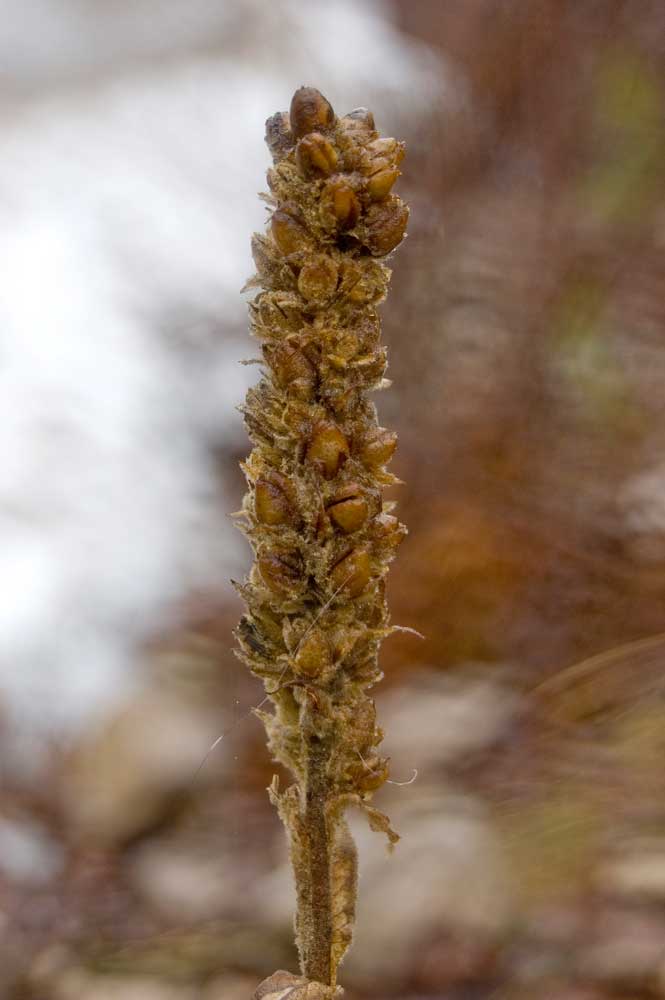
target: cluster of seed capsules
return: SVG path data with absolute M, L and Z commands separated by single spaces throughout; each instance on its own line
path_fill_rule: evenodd
M 313 733 L 330 744 L 329 783 L 335 794 L 367 796 L 387 779 L 387 763 L 375 750 L 382 737 L 367 689 L 379 679 L 378 647 L 389 631 L 384 581 L 389 562 L 406 532 L 382 497 L 385 487 L 397 480 L 386 469 L 396 447 L 396 435 L 380 426 L 369 393 L 385 385 L 386 351 L 380 342 L 379 304 L 385 297 L 390 271 L 382 261 L 403 239 L 409 210 L 392 190 L 405 151 L 402 142 L 378 136 L 371 112 L 361 108 L 339 119 L 319 91 L 302 87 L 293 97 L 289 114 L 279 113 L 268 119 L 266 140 L 275 163 L 268 173 L 270 220 L 266 235 L 254 235 L 252 247 L 257 274 L 252 283 L 260 289 L 250 306 L 252 332 L 261 342 L 266 375 L 248 394 L 243 413 L 254 448 L 243 467 L 249 486 L 243 509 L 243 527 L 257 556 L 248 580 L 238 587 L 248 607 L 237 630 L 241 657 L 265 683 L 277 711 L 264 717 L 273 754 L 304 782 L 306 778 L 304 734 Z

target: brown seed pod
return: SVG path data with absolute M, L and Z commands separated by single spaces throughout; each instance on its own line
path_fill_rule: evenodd
M 275 242 L 284 255 L 289 255 L 301 251 L 310 249 L 312 245 L 312 240 L 305 225 L 289 211 L 289 206 L 285 205 L 273 213 L 270 224 L 271 233 Z
M 298 289 L 303 297 L 309 302 L 322 304 L 330 299 L 336 290 L 338 277 L 338 269 L 334 260 L 326 254 L 312 256 L 301 269 L 298 279 Z
M 292 491 L 287 479 L 275 470 L 271 470 L 269 476 L 261 476 L 256 480 L 254 492 L 254 504 L 255 516 L 260 523 L 271 526 L 296 523 L 298 519 L 290 495 Z
M 349 230 L 355 226 L 360 216 L 360 203 L 351 185 L 341 177 L 335 177 L 327 182 L 322 192 L 320 202 L 320 212 L 322 223 L 329 229 Z
M 353 306 L 362 306 L 380 300 L 385 293 L 385 277 L 380 265 L 368 258 L 344 260 L 340 269 L 341 277 L 338 294 Z
M 331 128 L 335 120 L 335 116 L 332 106 L 317 89 L 309 87 L 303 87 L 296 91 L 292 99 L 290 109 L 290 116 L 291 129 L 295 138 L 301 138 L 309 133 Z
M 372 205 L 367 214 L 366 220 L 367 230 L 367 245 L 373 255 L 384 255 L 395 249 L 404 237 L 409 214 L 408 208 L 398 197 L 393 195 L 384 201 Z
M 271 552 L 260 557 L 256 564 L 260 575 L 264 583 L 273 593 L 280 594 L 290 591 L 298 584 L 300 576 L 300 569 L 298 561 L 292 553 L 285 553 Z
M 341 118 L 339 124 L 346 135 L 356 143 L 365 143 L 370 141 L 375 135 L 375 123 L 373 113 L 365 108 L 358 108 Z
M 318 177 L 327 177 L 334 173 L 337 166 L 338 158 L 335 148 L 322 134 L 314 132 L 299 141 L 296 150 L 296 162 L 302 175 L 307 179 Z
M 263 354 L 271 369 L 275 384 L 280 388 L 289 392 L 289 394 L 301 399 L 308 399 L 312 397 L 315 391 L 317 382 L 317 371 L 315 366 L 300 348 L 289 342 L 285 341 L 277 344 L 268 343 L 263 345 Z
M 297 647 L 293 660 L 293 666 L 297 673 L 307 678 L 312 679 L 319 677 L 329 671 L 332 664 L 332 652 L 330 644 L 323 630 L 314 626 L 307 631 Z
M 375 122 L 373 114 L 370 110 L 364 107 L 360 107 L 353 110 L 343 117 L 343 121 L 345 125 L 350 123 L 352 127 L 361 128 L 371 130 L 375 130 Z
M 371 573 L 371 563 L 369 552 L 364 548 L 357 548 L 348 553 L 335 564 L 331 572 L 331 583 L 334 591 L 341 591 L 352 597 L 358 596 L 365 588 L 369 582 Z
M 395 167 L 386 166 L 372 174 L 367 181 L 367 191 L 369 196 L 372 201 L 380 201 L 386 198 L 395 182 L 400 175 L 400 171 Z
M 335 423 L 325 421 L 321 421 L 314 426 L 306 451 L 306 460 L 315 466 L 325 478 L 332 479 L 339 471 L 348 458 L 350 453 L 349 445 L 345 436 Z
M 367 144 L 366 149 L 369 159 L 370 164 L 378 158 L 382 158 L 397 166 L 402 162 L 405 154 L 405 144 L 389 137 L 381 137 L 375 139 Z
M 338 490 L 326 508 L 329 517 L 336 528 L 346 534 L 352 533 L 360 529 L 366 521 L 369 513 L 369 504 L 358 483 L 350 483 Z
M 397 444 L 397 434 L 384 428 L 377 427 L 372 432 L 363 442 L 360 451 L 360 459 L 368 468 L 376 469 L 387 464 L 395 452 Z

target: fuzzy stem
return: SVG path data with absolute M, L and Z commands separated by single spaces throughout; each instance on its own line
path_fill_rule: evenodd
M 333 929 L 331 877 L 332 850 L 326 814 L 327 797 L 329 792 L 327 776 L 329 755 L 326 745 L 313 733 L 306 741 L 306 785 L 304 810 L 307 839 L 304 863 L 306 874 L 297 920 L 300 929 L 303 973 L 307 978 L 328 985 L 334 985 L 334 973 L 331 960 Z

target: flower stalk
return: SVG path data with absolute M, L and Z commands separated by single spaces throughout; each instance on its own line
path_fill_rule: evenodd
M 282 792 L 276 777 L 269 791 L 288 832 L 297 893 L 296 936 L 303 977 L 278 972 L 258 988 L 256 997 L 282 991 L 287 980 L 301 996 L 327 998 L 335 993 L 338 966 L 350 944 L 355 912 L 357 869 L 355 848 L 344 816 L 349 805 L 364 810 L 373 828 L 385 832 L 391 844 L 398 839 L 387 818 L 370 805 L 371 796 L 388 778 L 388 760 L 377 750 L 383 738 L 369 691 L 380 678 L 378 647 L 391 630 L 385 596 L 385 575 L 405 530 L 382 497 L 386 487 L 397 481 L 386 469 L 396 447 L 396 435 L 380 426 L 370 393 L 385 386 L 386 350 L 381 344 L 378 306 L 385 298 L 390 272 L 384 261 L 403 239 L 409 210 L 392 191 L 404 153 L 403 143 L 378 135 L 371 113 L 362 108 L 338 119 L 328 101 L 313 87 L 295 92 L 289 114 L 278 113 L 266 122 L 266 139 L 274 161 L 268 173 L 270 219 L 266 235 L 253 235 L 252 248 L 257 273 L 248 284 L 259 289 L 250 306 L 252 332 L 261 343 L 266 376 L 249 392 L 243 410 L 253 449 L 243 466 L 248 484 L 241 523 L 256 556 L 249 578 L 238 588 L 247 606 L 237 630 L 240 657 L 264 683 L 273 711 L 260 711 L 273 757 L 291 773 L 294 782 Z

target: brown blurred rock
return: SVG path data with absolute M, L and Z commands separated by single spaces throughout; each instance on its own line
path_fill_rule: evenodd
M 143 692 L 75 749 L 63 775 L 60 793 L 65 815 L 76 837 L 108 845 L 126 842 L 151 828 L 168 814 L 177 798 L 193 789 L 196 772 L 212 742 L 219 734 L 220 723 L 218 712 L 198 703 L 188 703 L 182 694 L 151 689 Z M 224 759 L 224 748 L 220 747 L 216 760 L 216 768 Z M 206 782 L 209 770 L 197 776 L 197 782 Z
M 646 849 L 642 852 L 633 852 L 617 859 L 602 866 L 597 874 L 597 883 L 600 890 L 627 899 L 642 900 L 650 900 L 657 903 L 665 901 L 665 853 Z
M 392 778 L 408 777 L 412 769 L 418 769 L 420 782 L 428 781 L 428 774 L 434 767 L 449 764 L 488 747 L 508 732 L 520 703 L 518 696 L 495 678 L 499 671 L 497 666 L 487 669 L 469 664 L 463 676 L 450 677 L 431 671 L 423 671 L 411 676 L 407 684 L 377 696 L 379 721 L 386 734 L 385 747 L 392 760 Z
M 577 973 L 584 981 L 597 984 L 613 990 L 632 990 L 652 994 L 662 976 L 665 948 L 665 928 L 657 916 L 644 913 L 617 910 L 608 912 L 591 941 L 587 943 L 577 959 Z M 660 991 L 655 995 L 665 995 Z
M 246 873 L 238 864 L 238 858 L 220 847 L 215 851 L 212 842 L 208 853 L 201 852 L 196 839 L 175 844 L 149 840 L 133 859 L 130 865 L 130 878 L 144 899 L 160 914 L 175 921 L 193 922 L 214 918 L 224 912 L 243 892 Z
M 23 817 L 0 818 L 0 875 L 5 876 L 10 882 L 34 888 L 52 882 L 62 871 L 65 859 L 63 847 L 47 831 L 43 826 L 31 819 Z

